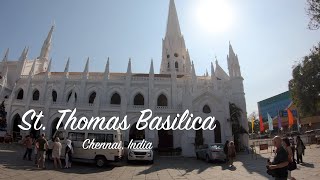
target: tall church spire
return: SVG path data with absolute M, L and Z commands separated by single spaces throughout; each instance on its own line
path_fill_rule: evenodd
M 40 55 L 40 58 L 46 58 L 48 60 L 50 50 L 51 46 L 52 34 L 54 29 L 54 25 L 53 25 L 50 30 L 48 34 L 46 39 L 43 44 Z
M 169 11 L 168 19 L 167 21 L 167 25 L 166 36 L 168 37 L 181 36 L 180 26 L 179 24 L 178 17 L 176 9 L 174 0 L 170 0 Z
M 184 39 L 181 33 L 178 17 L 175 5 L 174 0 L 170 0 L 168 17 L 167 24 L 166 34 L 164 40 L 163 38 L 162 47 L 162 60 L 160 69 L 160 73 L 163 74 L 170 74 L 174 73 L 179 75 L 182 74 L 191 74 L 191 64 L 190 59 L 185 43 Z
M 230 42 L 229 43 L 229 56 L 228 54 L 227 59 L 228 65 L 229 75 L 231 78 L 235 77 L 239 77 L 241 76 L 240 65 L 238 60 L 238 56 L 235 53 Z

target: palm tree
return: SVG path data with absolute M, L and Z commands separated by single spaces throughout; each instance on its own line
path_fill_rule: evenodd
M 242 109 L 241 109 L 234 104 L 229 102 L 230 120 L 232 124 L 232 133 L 234 137 L 234 142 L 237 150 L 239 151 L 240 149 L 240 141 L 239 143 L 240 135 L 243 134 L 248 134 L 248 133 L 244 127 L 240 124 L 240 120 L 242 113 Z

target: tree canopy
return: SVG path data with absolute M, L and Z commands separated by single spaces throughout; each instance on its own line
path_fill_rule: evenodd
M 316 46 L 314 46 L 309 55 L 305 56 L 303 60 L 296 65 L 293 69 L 292 74 L 293 78 L 289 82 L 289 90 L 291 94 L 293 101 L 296 105 L 303 116 L 312 116 L 320 114 L 320 43 Z
M 308 16 L 310 17 L 310 21 L 308 25 L 308 28 L 313 30 L 315 29 L 319 29 L 320 25 L 320 0 L 307 0 L 308 5 L 307 12 Z

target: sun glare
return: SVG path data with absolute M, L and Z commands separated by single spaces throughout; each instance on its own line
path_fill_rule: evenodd
M 196 2 L 199 2 L 196 12 L 197 19 L 201 27 L 205 29 L 206 31 L 211 32 L 223 32 L 227 30 L 230 26 L 232 21 L 232 11 L 230 6 L 226 0 L 200 0 Z

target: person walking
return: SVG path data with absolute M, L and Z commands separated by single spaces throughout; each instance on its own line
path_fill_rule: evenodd
M 294 154 L 295 150 L 295 143 L 293 135 L 291 133 L 291 137 L 289 139 L 290 145 L 291 143 L 291 147 L 293 154 L 293 159 L 295 159 L 295 152 Z
M 229 165 L 230 163 L 229 167 L 233 167 L 233 163 L 236 156 L 236 152 L 235 148 L 234 143 L 233 141 L 230 141 L 228 147 L 228 153 Z
M 291 146 L 290 141 L 288 138 L 283 138 L 283 146 L 287 152 L 288 154 L 288 160 L 289 164 L 294 162 L 293 154 L 294 154 L 292 150 L 292 146 L 291 148 L 290 144 Z M 288 179 L 293 180 L 295 180 L 295 178 L 291 176 L 291 170 L 288 170 Z
M 301 136 L 297 136 L 296 141 L 297 146 L 296 144 L 297 161 L 297 164 L 302 163 L 303 163 L 302 156 L 304 153 L 305 147 L 303 142 L 300 137 Z
M 228 140 L 225 142 L 224 149 L 223 149 L 226 156 L 226 161 L 228 161 L 228 149 L 229 141 Z
M 54 167 L 57 168 L 57 164 L 59 164 L 59 167 L 62 168 L 61 160 L 60 159 L 62 146 L 60 142 L 60 140 L 57 136 L 55 139 L 55 142 L 53 144 L 52 153 L 52 157 L 54 161 Z
M 279 136 L 275 136 L 273 139 L 273 143 L 276 148 L 276 155 L 273 160 L 274 161 L 270 162 L 268 161 L 267 167 L 268 171 L 266 171 L 276 179 L 274 180 L 286 180 L 288 176 L 288 172 L 287 168 L 288 164 L 288 155 L 287 151 L 283 148 L 282 144 L 282 140 Z
M 72 141 L 69 139 L 66 140 L 65 155 L 65 168 L 71 168 L 72 162 L 72 156 L 73 152 Z
M 36 143 L 38 158 L 38 168 L 41 167 L 39 168 L 45 169 L 45 157 L 46 153 L 45 153 L 48 147 L 48 143 L 46 139 L 45 138 L 45 133 L 42 133 L 40 137 L 37 139 Z
M 35 159 L 34 157 L 35 161 L 35 165 L 38 166 L 38 149 L 35 141 L 34 143 L 34 151 Z
M 25 145 L 26 149 L 25 153 L 23 157 L 23 158 L 25 161 L 28 156 L 28 160 L 31 161 L 32 149 L 32 143 L 33 143 L 31 138 L 30 135 L 27 135 L 24 140 L 23 144 Z

